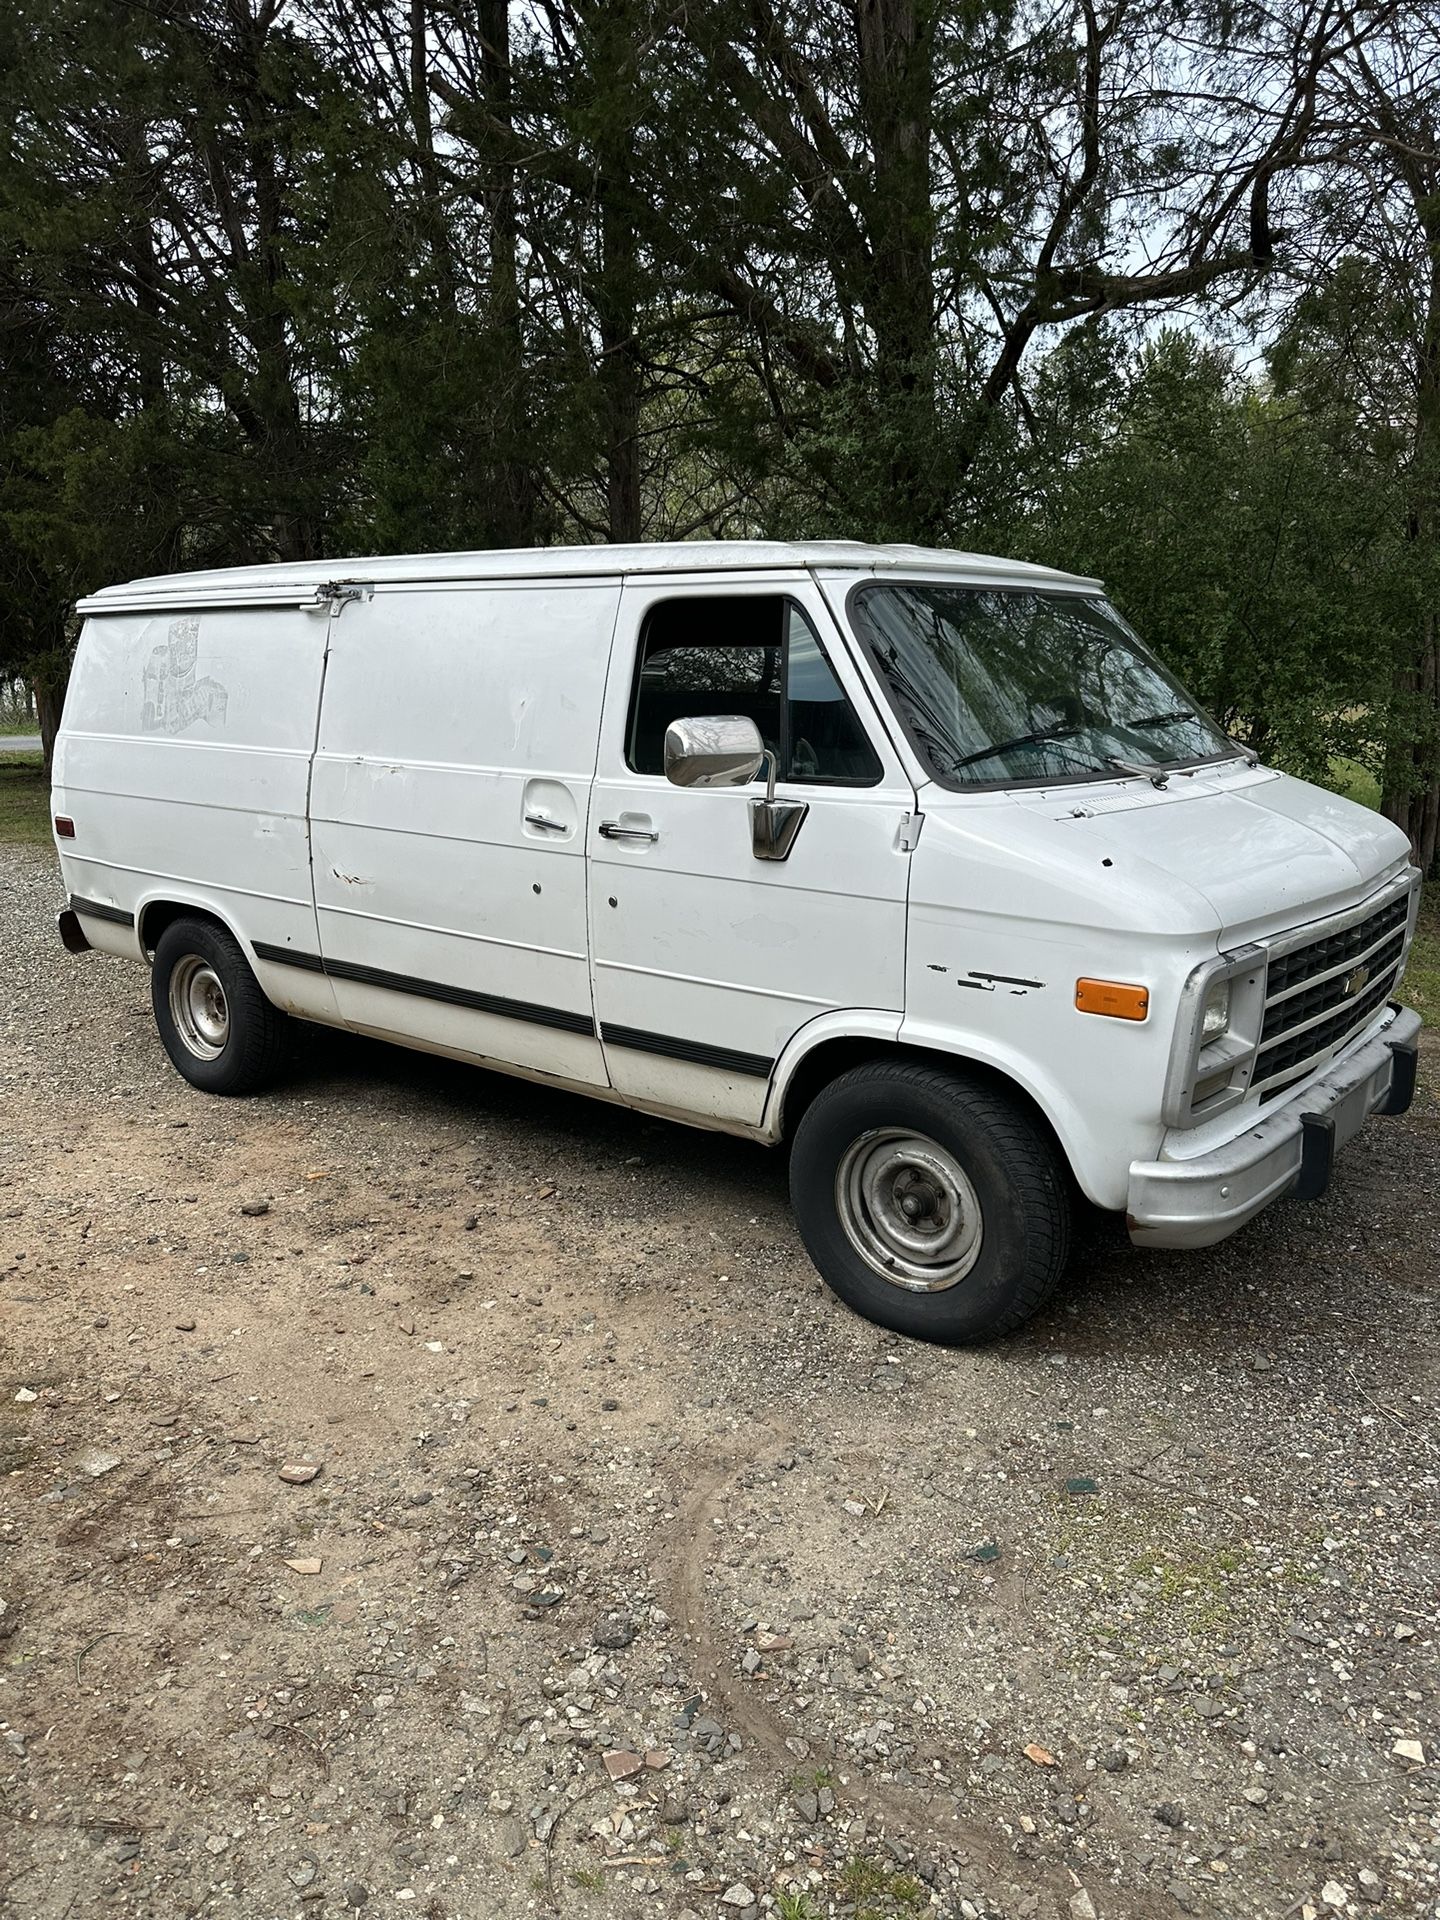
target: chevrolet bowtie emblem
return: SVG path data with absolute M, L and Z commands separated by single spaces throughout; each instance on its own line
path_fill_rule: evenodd
M 1370 970 L 1368 966 L 1362 965 L 1357 967 L 1344 978 L 1343 991 L 1345 998 L 1352 998 L 1361 992 L 1370 979 Z

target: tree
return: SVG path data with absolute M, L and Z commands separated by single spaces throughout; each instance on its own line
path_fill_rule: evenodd
M 1328 782 L 1336 759 L 1356 760 L 1377 772 L 1385 750 L 1374 716 L 1385 708 L 1390 647 L 1405 630 L 1406 596 L 1395 583 L 1405 552 L 1398 478 L 1371 459 L 1340 409 L 1319 413 L 1238 372 L 1226 351 L 1173 331 L 1118 365 L 1107 409 L 1092 415 L 1071 462 L 1055 468 L 1048 495 L 1014 537 L 1027 552 L 1100 577 L 1141 634 L 1223 724 L 1267 758 L 1306 777 Z M 1036 393 L 1039 417 L 1054 403 L 1064 418 L 1068 388 L 1063 350 Z
M 1369 470 L 1400 479 L 1394 511 L 1405 538 L 1394 585 L 1404 616 L 1390 643 L 1390 680 L 1375 704 L 1376 732 L 1383 743 L 1383 809 L 1410 835 L 1420 866 L 1431 872 L 1440 846 L 1440 44 L 1407 7 L 1388 32 L 1371 36 L 1323 77 L 1316 121 L 1318 167 L 1306 213 L 1306 243 L 1287 286 L 1275 358 L 1277 377 L 1298 403 L 1317 414 L 1337 402 L 1351 422 L 1354 442 Z

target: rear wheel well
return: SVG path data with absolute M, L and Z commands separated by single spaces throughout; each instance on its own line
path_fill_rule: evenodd
M 788 1144 L 809 1105 L 825 1086 L 847 1071 L 869 1062 L 892 1061 L 941 1068 L 1013 1101 L 1050 1139 L 1073 1184 L 1074 1178 L 1067 1152 L 1046 1112 L 1026 1089 L 1000 1070 L 964 1056 L 876 1039 L 842 1037 L 821 1043 L 800 1061 L 785 1090 L 782 1106 L 782 1137 Z
M 152 957 L 164 932 L 169 926 L 182 919 L 195 919 L 220 928 L 234 937 L 233 930 L 216 914 L 204 908 L 185 903 L 154 901 L 146 905 L 139 918 L 137 932 L 142 948 Z

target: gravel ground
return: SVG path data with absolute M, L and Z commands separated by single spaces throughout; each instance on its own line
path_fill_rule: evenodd
M 45 854 L 0 849 L 0 1466 L 0 1914 L 30 1917 L 387 1914 L 478 1920 L 524 1915 L 810 1920 L 818 1916 L 1434 1915 L 1440 1897 L 1437 1470 L 1437 1055 L 1413 1115 L 1366 1129 L 1324 1202 L 1283 1206 L 1212 1254 L 1144 1256 L 1097 1230 L 1057 1305 L 1022 1336 L 983 1352 L 911 1346 L 852 1317 L 817 1283 L 790 1224 L 778 1156 L 341 1035 L 306 1034 L 285 1087 L 263 1100 L 219 1103 L 192 1092 L 163 1060 L 139 969 L 61 953 L 51 928 L 58 881 Z

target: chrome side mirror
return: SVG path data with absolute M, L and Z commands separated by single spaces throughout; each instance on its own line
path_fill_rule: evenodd
M 766 757 L 762 739 L 752 719 L 739 716 L 708 716 L 677 719 L 666 728 L 663 750 L 664 776 L 676 786 L 703 788 L 747 785 L 756 778 Z
M 663 753 L 665 776 L 674 784 L 689 788 L 745 786 L 755 779 L 764 765 L 767 777 L 766 797 L 750 801 L 753 857 L 767 861 L 786 861 L 808 810 L 808 803 L 775 800 L 776 757 L 767 751 L 754 721 L 742 716 L 707 716 L 677 719 L 666 728 Z

